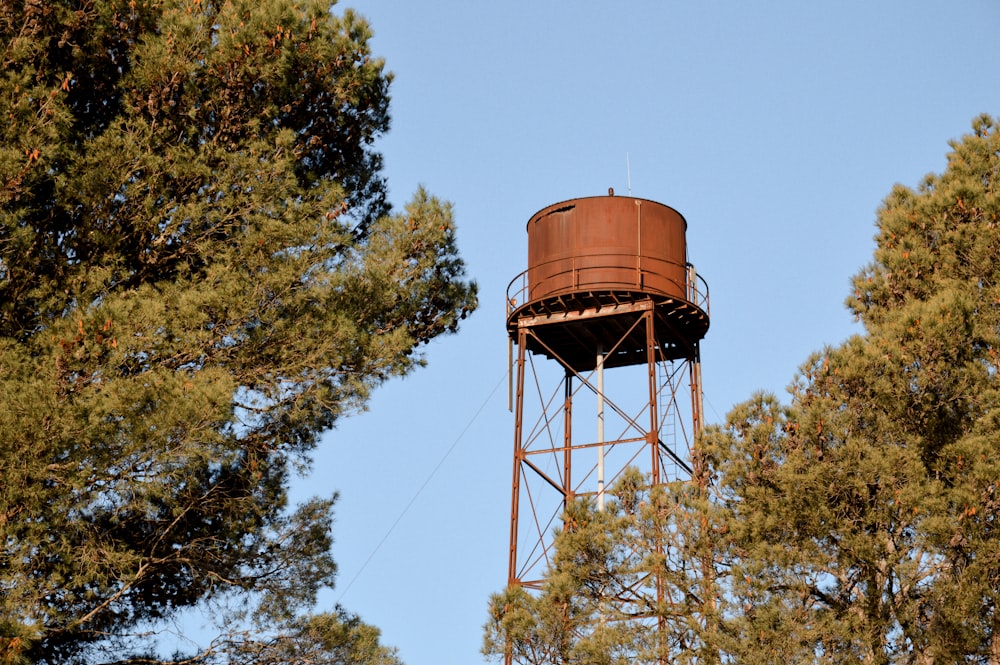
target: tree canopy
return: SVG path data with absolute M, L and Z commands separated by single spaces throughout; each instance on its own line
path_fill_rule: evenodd
M 712 478 L 705 493 L 683 483 L 645 492 L 646 509 L 629 511 L 621 498 L 608 516 L 595 516 L 592 506 L 575 507 L 574 520 L 557 539 L 559 551 L 548 590 L 525 602 L 514 591 L 494 597 L 485 651 L 495 656 L 528 643 L 524 636 L 554 635 L 569 645 L 554 662 L 583 663 L 579 649 L 605 629 L 598 621 L 573 626 L 558 597 L 585 597 L 595 584 L 622 583 L 624 554 L 634 551 L 636 529 L 643 523 L 655 527 L 646 541 L 647 554 L 657 542 L 671 543 L 684 554 L 679 560 L 647 555 L 636 570 L 675 592 L 658 595 L 645 586 L 647 623 L 628 622 L 617 648 L 635 656 L 630 662 L 655 662 L 668 654 L 672 662 L 809 663 L 1000 663 L 1000 498 L 1000 391 L 1000 193 L 1000 122 L 984 114 L 973 122 L 973 133 L 951 143 L 946 171 L 926 177 L 917 189 L 896 185 L 878 211 L 874 261 L 855 276 L 847 307 L 863 324 L 865 332 L 810 356 L 791 385 L 788 405 L 763 392 L 734 408 L 723 425 L 709 428 L 697 444 Z M 585 548 L 572 532 L 582 522 L 605 525 Z M 586 576 L 574 573 L 580 560 L 591 561 Z M 679 611 L 690 619 L 681 626 L 673 619 Z M 642 650 L 653 639 L 660 651 Z M 559 630 L 538 631 L 542 625 L 557 625 Z
M 0 663 L 146 663 L 167 660 L 157 644 L 181 611 L 206 606 L 220 622 L 218 637 L 202 650 L 178 651 L 173 661 L 229 663 L 395 661 L 373 630 L 342 609 L 310 615 L 318 588 L 332 583 L 336 567 L 329 554 L 332 496 L 289 507 L 286 492 L 291 474 L 306 467 L 319 435 L 342 417 L 363 408 L 372 388 L 421 365 L 420 344 L 450 331 L 476 306 L 476 285 L 466 280 L 455 241 L 451 207 L 421 189 L 401 213 L 391 214 L 374 140 L 389 128 L 389 74 L 369 50 L 370 27 L 350 9 L 336 14 L 327 0 L 2 0 L 0 8 L 0 392 Z

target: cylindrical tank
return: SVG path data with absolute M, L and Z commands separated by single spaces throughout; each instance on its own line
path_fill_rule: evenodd
M 606 196 L 573 199 L 545 207 L 530 218 L 527 225 L 528 243 L 527 300 L 533 302 L 563 294 L 582 291 L 633 291 L 667 296 L 683 300 L 689 300 L 687 287 L 686 220 L 673 208 L 653 201 L 629 197 Z

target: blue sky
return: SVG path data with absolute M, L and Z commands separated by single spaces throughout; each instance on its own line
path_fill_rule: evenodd
M 338 588 L 321 596 L 324 605 L 338 601 L 378 627 L 408 665 L 477 663 L 488 596 L 505 584 L 513 431 L 506 395 L 505 288 L 526 266 L 525 222 L 538 209 L 569 198 L 627 192 L 627 154 L 632 194 L 676 207 L 687 219 L 689 257 L 711 287 L 711 328 L 702 346 L 706 418 L 719 423 L 731 407 L 761 388 L 782 395 L 807 354 L 859 331 L 842 305 L 852 275 L 872 257 L 875 211 L 895 182 L 915 186 L 926 173 L 944 169 L 948 140 L 968 132 L 972 118 L 982 112 L 1000 115 L 1000 5 L 995 0 L 840 2 L 519 1 L 441 0 L 432 3 L 356 0 L 344 3 L 369 18 L 375 32 L 373 47 L 394 73 L 392 130 L 380 141 L 394 204 L 401 208 L 420 184 L 454 204 L 461 251 L 480 289 L 481 307 L 457 334 L 426 347 L 427 367 L 378 389 L 368 411 L 344 421 L 324 437 L 312 475 L 296 482 L 295 497 L 339 491 L 334 553 L 341 569 Z

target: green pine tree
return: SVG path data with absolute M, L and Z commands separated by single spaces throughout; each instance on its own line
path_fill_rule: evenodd
M 591 499 L 577 499 L 564 514 L 563 526 L 555 536 L 555 555 L 542 592 L 534 596 L 518 586 L 494 595 L 490 601 L 490 619 L 485 627 L 483 655 L 499 660 L 511 655 L 514 662 L 535 665 L 622 665 L 714 662 L 715 647 L 708 621 L 714 621 L 714 586 L 711 575 L 704 575 L 702 542 L 704 494 L 693 483 L 674 483 L 651 488 L 636 469 L 628 469 L 610 491 L 610 499 L 603 510 L 598 510 Z
M 218 638 L 202 652 L 175 655 L 186 662 L 277 663 L 395 662 L 373 630 L 342 610 L 311 616 L 316 590 L 332 583 L 335 567 L 329 553 L 332 497 L 290 507 L 285 496 L 291 473 L 305 466 L 320 434 L 340 418 L 363 408 L 373 387 L 420 366 L 419 344 L 455 329 L 477 302 L 457 252 L 450 206 L 420 190 L 402 213 L 391 215 L 374 139 L 387 130 L 390 75 L 370 52 L 368 25 L 350 10 L 335 14 L 326 0 L 4 0 L 0 2 L 0 318 L 0 643 L 0 663 L 158 663 L 157 636 L 185 608 L 209 606 L 221 623 Z
M 734 410 L 726 426 L 706 438 L 725 515 L 718 546 L 730 572 L 728 594 L 736 606 L 727 627 L 732 638 L 728 648 L 742 660 L 860 663 L 1000 662 L 1000 621 L 996 606 L 1000 564 L 1000 541 L 993 526 L 999 514 L 992 494 L 1000 475 L 996 421 L 1000 284 L 1000 203 L 996 181 L 1000 166 L 1000 138 L 996 121 L 984 115 L 973 122 L 974 133 L 953 144 L 945 173 L 928 176 L 916 191 L 897 185 L 879 211 L 874 262 L 854 278 L 855 291 L 847 304 L 865 325 L 865 332 L 811 357 L 793 385 L 791 405 L 781 408 L 772 397 L 759 396 Z

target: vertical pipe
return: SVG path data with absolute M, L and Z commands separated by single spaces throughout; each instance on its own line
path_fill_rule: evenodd
M 513 412 L 513 338 L 508 335 L 507 364 L 508 394 L 508 411 Z
M 692 433 L 693 441 L 691 453 L 693 481 L 701 499 L 706 500 L 708 491 L 709 473 L 702 447 L 701 436 L 703 429 L 703 407 L 702 384 L 699 346 L 697 342 L 689 362 L 690 366 L 692 413 Z M 708 518 L 703 514 L 699 520 L 702 542 L 700 558 L 700 594 L 702 606 L 700 611 L 704 628 L 709 635 L 715 633 L 714 629 L 709 623 L 717 608 L 716 575 L 714 565 L 714 543 L 707 541 L 709 531 Z
M 563 505 L 564 510 L 568 508 L 573 498 L 572 471 L 571 465 L 572 459 L 572 383 L 573 371 L 567 367 L 565 372 L 564 413 L 563 469 L 563 494 L 564 498 Z
M 663 482 L 660 458 L 659 386 L 657 379 L 657 342 L 655 332 L 655 307 L 644 313 L 645 321 L 648 387 L 649 430 L 647 434 L 647 442 L 651 450 L 651 471 L 650 486 L 654 488 Z M 665 647 L 668 626 L 663 612 L 658 609 L 657 614 L 658 665 L 667 665 L 667 651 Z M 666 591 L 663 571 L 657 569 L 655 573 L 656 607 L 661 608 L 666 598 Z M 664 537 L 658 533 L 654 537 L 653 548 L 658 560 L 662 559 L 664 552 Z
M 604 485 L 605 479 L 604 419 L 605 400 L 604 395 L 604 351 L 602 346 L 598 346 L 598 351 L 596 359 L 597 387 L 597 451 L 598 455 L 597 466 L 598 483 L 597 494 L 597 506 L 600 511 L 604 511 L 605 495 L 605 489 Z
M 525 328 L 518 326 L 516 378 L 514 451 L 512 486 L 510 536 L 508 570 L 508 586 L 514 586 L 519 584 L 517 564 L 517 549 L 519 498 L 521 467 L 524 456 L 524 452 L 522 448 L 523 428 L 524 379 L 525 361 L 526 335 Z
M 636 254 L 636 269 L 635 284 L 637 289 L 642 289 L 643 285 L 642 262 L 643 251 L 642 240 L 642 220 L 641 209 L 642 201 L 637 199 L 634 201 L 636 208 L 637 233 L 636 237 L 637 241 Z
M 701 381 L 701 370 L 699 353 L 697 347 L 695 353 L 690 363 L 690 370 L 692 401 L 692 436 L 695 442 L 702 432 L 703 428 L 703 395 Z
M 660 463 L 660 443 L 658 393 L 659 393 L 656 374 L 657 365 L 654 309 L 650 309 L 644 313 L 646 332 L 646 342 L 649 409 L 650 422 L 647 434 L 647 442 L 651 449 L 651 485 L 657 485 L 662 482 Z

